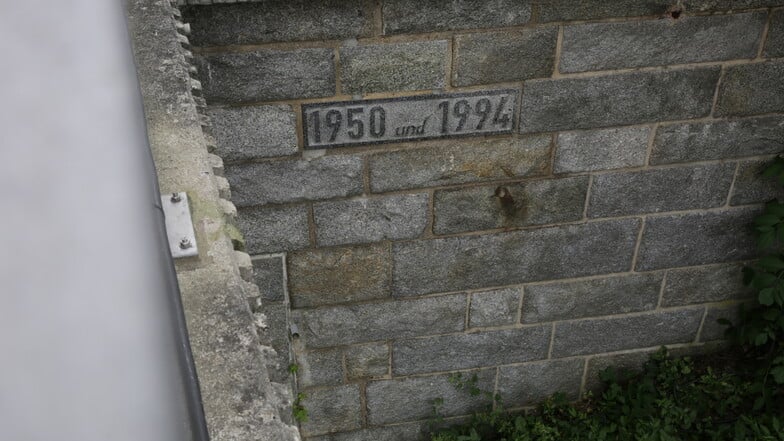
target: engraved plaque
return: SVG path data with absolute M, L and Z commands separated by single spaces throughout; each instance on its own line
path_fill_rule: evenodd
M 305 149 L 323 149 L 336 147 L 454 137 L 512 133 L 515 127 L 517 90 L 494 90 L 477 92 L 420 96 L 386 99 L 304 104 L 302 110 Z

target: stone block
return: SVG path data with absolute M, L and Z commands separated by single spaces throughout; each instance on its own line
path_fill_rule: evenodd
M 725 319 L 736 325 L 739 321 L 739 312 L 740 304 L 734 304 L 732 305 L 726 305 L 707 308 L 706 315 L 700 335 L 700 341 L 704 342 L 722 340 L 726 339 L 724 334 L 728 326 L 719 323 L 718 319 Z
M 422 423 L 410 423 L 408 424 L 398 424 L 391 426 L 382 426 L 373 428 L 363 429 L 356 431 L 332 434 L 314 438 L 308 438 L 307 441 L 366 441 L 370 440 L 377 441 L 425 441 L 430 439 L 428 428 L 426 424 Z
M 508 228 L 568 222 L 582 219 L 589 180 L 588 176 L 532 181 L 517 184 L 482 186 L 435 191 L 434 202 L 435 217 L 434 234 L 444 234 L 500 228 Z
M 284 256 L 267 256 L 252 260 L 253 268 L 254 282 L 259 288 L 262 300 L 273 301 L 283 301 L 285 297 L 284 260 Z
M 558 134 L 554 166 L 554 173 L 564 173 L 606 170 L 629 167 L 637 167 L 645 165 L 648 141 L 651 129 L 647 127 L 630 127 L 628 128 L 614 128 L 589 131 L 563 132 Z
M 367 344 L 349 347 L 345 351 L 345 362 L 347 375 L 348 379 L 370 378 L 374 378 L 386 376 L 390 374 L 390 350 L 387 344 Z
M 636 270 L 641 271 L 735 261 L 754 258 L 757 254 L 751 227 L 753 218 L 759 214 L 759 209 L 745 208 L 703 213 L 681 214 L 651 217 L 647 219 L 639 251 Z
M 784 111 L 784 80 L 784 60 L 759 63 L 727 67 L 720 86 L 719 95 L 714 114 L 718 116 L 740 116 Z
M 717 11 L 726 10 L 738 10 L 780 6 L 784 5 L 784 1 L 780 0 L 689 0 L 684 3 L 688 9 L 696 12 Z
M 437 89 L 442 89 L 445 85 L 446 60 L 448 53 L 448 46 L 445 40 L 344 47 L 340 49 L 341 78 L 342 92 L 349 94 L 363 94 L 380 92 Z
M 518 31 L 511 31 L 457 35 L 455 39 L 455 61 L 452 81 L 455 86 L 464 86 L 519 81 L 535 78 L 550 77 L 553 71 L 557 33 L 557 27 L 548 28 L 531 28 Z
M 335 78 L 334 53 L 332 49 L 320 48 L 306 48 L 290 50 L 279 50 L 265 49 L 248 52 L 208 54 L 200 62 L 199 71 L 203 82 L 205 97 L 211 104 L 271 101 L 334 96 L 336 87 Z
M 441 400 L 443 404 L 439 407 L 439 411 L 442 416 L 464 415 L 480 409 L 487 404 L 482 396 L 471 396 L 467 391 L 458 389 L 449 380 L 449 375 L 430 376 L 370 382 L 367 387 L 368 422 L 372 425 L 410 421 L 423 420 L 433 416 L 433 406 L 435 400 Z M 477 379 L 476 386 L 480 389 L 486 391 L 494 391 L 495 369 L 476 371 Z M 467 372 L 462 374 L 463 379 L 470 379 L 474 372 Z
M 269 42 L 311 40 L 328 40 L 369 37 L 373 34 L 373 2 L 368 0 L 356 0 L 313 2 L 305 0 L 273 0 L 273 1 L 238 3 L 227 5 L 196 6 L 183 8 L 183 21 L 190 24 L 192 31 L 190 38 L 191 43 L 198 46 L 212 46 L 245 45 Z
M 341 384 L 343 380 L 342 350 L 336 349 L 329 349 L 327 350 L 301 352 L 296 354 L 298 386 L 305 388 L 315 386 L 332 386 Z
M 784 9 L 773 11 L 767 39 L 765 43 L 765 49 L 764 53 L 766 57 L 771 58 L 780 57 L 784 57 Z
M 246 242 L 246 249 L 249 254 L 256 254 L 294 250 L 304 248 L 309 245 L 309 238 L 307 214 L 307 209 L 303 206 L 293 206 L 291 207 L 252 207 L 240 209 L 238 213 L 237 226 L 244 235 Z
M 362 161 L 360 157 L 344 156 L 329 156 L 308 160 L 275 161 L 271 162 L 239 164 L 227 167 L 226 174 L 232 187 L 233 201 L 238 207 L 254 205 L 276 204 L 307 200 L 315 200 L 356 195 L 362 193 Z
M 708 16 L 685 16 L 678 20 L 652 20 L 615 23 L 591 23 L 564 27 L 563 42 L 559 70 L 565 73 L 605 70 L 726 60 L 756 57 L 758 43 L 767 19 L 766 11 L 741 14 Z
M 541 175 L 547 172 L 551 148 L 551 140 L 549 136 L 534 136 L 487 140 L 458 140 L 446 142 L 422 143 L 423 148 L 403 150 L 369 156 L 369 162 L 371 189 L 376 192 L 447 185 Z
M 579 1 L 569 0 L 543 0 L 539 4 L 538 22 L 603 19 L 614 17 L 634 17 L 660 15 L 664 13 L 670 4 L 665 2 L 630 0 L 617 0 L 610 2 L 603 0 L 583 0 Z
M 529 80 L 523 90 L 520 129 L 522 133 L 543 132 L 636 124 L 667 120 L 686 119 L 706 116 L 710 113 L 715 87 L 719 77 L 720 69 L 716 67 L 670 70 L 658 72 L 633 72 L 585 78 Z
M 258 342 L 262 347 L 263 358 L 271 381 L 283 384 L 292 384 L 292 375 L 289 369 L 291 362 L 289 346 L 289 330 L 286 317 L 288 306 L 281 302 L 262 301 L 260 305 L 254 305 L 253 313 L 257 320 L 262 313 L 265 318 L 263 327 L 257 326 Z M 263 350 L 264 347 L 271 348 L 271 351 Z
M 403 338 L 460 331 L 464 330 L 466 309 L 466 295 L 458 294 L 403 301 L 395 301 L 324 308 L 292 311 L 292 323 L 297 324 L 307 347 L 316 348 L 386 340 L 394 338 Z
M 617 216 L 716 207 L 723 205 L 727 200 L 736 165 L 729 163 L 682 167 L 664 168 L 631 172 L 621 172 L 596 175 L 593 180 L 587 214 L 591 218 Z
M 703 313 L 703 309 L 682 309 L 631 316 L 596 319 L 587 319 L 578 321 L 557 323 L 553 342 L 552 357 L 556 358 L 616 351 L 691 342 L 695 339 Z
M 512 329 L 411 339 L 394 341 L 392 348 L 392 375 L 407 375 L 495 366 L 543 359 L 547 358 L 550 341 L 551 326 L 536 326 L 517 329 Z
M 390 296 L 391 276 L 391 256 L 389 244 L 365 247 L 335 248 L 311 250 L 291 253 L 288 256 L 289 293 L 292 306 L 298 308 L 380 299 Z
M 314 204 L 314 216 L 316 227 L 318 244 L 323 246 L 375 242 L 386 240 L 412 239 L 421 236 L 428 222 L 429 195 L 425 194 L 415 194 L 411 195 L 398 195 Z
M 469 327 L 487 327 L 511 325 L 517 323 L 520 306 L 521 297 L 523 293 L 521 288 L 508 288 L 496 290 L 472 293 L 469 316 Z
M 296 117 L 291 107 L 287 105 L 276 105 L 274 106 L 255 106 L 232 108 L 210 108 L 207 113 L 212 123 L 212 133 L 215 138 L 217 145 L 216 153 L 226 161 L 238 161 L 257 158 L 283 156 L 297 154 Z
M 702 123 L 661 125 L 657 130 L 650 161 L 654 164 L 660 164 L 735 158 L 778 153 L 784 150 L 784 117 L 774 116 Z
M 742 265 L 733 263 L 707 266 L 703 267 L 672 269 L 668 271 L 662 298 L 662 306 L 664 307 L 742 299 L 749 296 L 749 290 L 742 284 Z
M 474 236 L 458 237 L 393 244 L 393 291 L 396 295 L 403 296 L 518 284 L 528 282 L 628 271 L 640 223 L 633 219 L 624 219 L 534 230 Z
M 528 22 L 531 16 L 531 1 L 507 0 L 473 0 L 454 2 L 445 5 L 443 1 L 437 0 L 398 0 L 384 3 L 383 12 L 384 34 L 425 33 L 463 29 L 490 28 L 516 26 L 522 25 Z
M 600 374 L 607 369 L 612 369 L 619 378 L 622 375 L 640 372 L 643 366 L 648 360 L 655 350 L 646 350 L 642 351 L 591 357 L 588 361 L 588 365 L 586 373 L 584 392 L 600 393 L 604 386 L 601 380 Z
M 580 281 L 526 286 L 522 309 L 522 323 L 532 323 L 565 320 L 642 311 L 655 309 L 658 302 L 663 274 L 637 274 Z
M 578 398 L 582 380 L 585 360 L 581 358 L 576 359 L 548 361 L 512 366 L 504 366 L 499 368 L 498 391 L 501 401 L 505 408 L 511 408 L 535 405 L 558 392 L 564 393 L 567 399 L 574 400 Z
M 733 187 L 733 191 L 730 199 L 730 205 L 739 205 L 766 202 L 776 199 L 780 201 L 784 201 L 784 191 L 781 186 L 774 178 L 766 178 L 761 175 L 767 167 L 771 165 L 772 159 L 765 160 L 755 160 L 741 161 L 739 164 Z
M 347 431 L 358 429 L 362 423 L 362 418 L 359 385 L 345 385 L 336 387 L 304 391 L 306 396 L 301 403 L 308 412 L 308 420 L 300 424 L 301 432 L 305 437 L 318 435 L 332 432 Z

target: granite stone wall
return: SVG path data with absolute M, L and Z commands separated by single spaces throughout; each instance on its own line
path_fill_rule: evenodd
M 361 0 L 217 2 L 181 1 L 216 143 L 261 291 L 279 359 L 272 381 L 286 381 L 290 354 L 298 366 L 297 385 L 310 418 L 300 426 L 304 438 L 312 441 L 417 439 L 432 411 L 433 400 L 442 397 L 441 415 L 458 418 L 482 406 L 484 400 L 456 390 L 448 379 L 454 374 L 477 375 L 479 388 L 499 394 L 510 408 L 526 407 L 558 390 L 573 398 L 596 387 L 596 371 L 611 364 L 634 366 L 661 344 L 686 352 L 703 350 L 722 338 L 716 318 L 730 315 L 745 295 L 739 267 L 756 254 L 748 226 L 764 201 L 783 196 L 757 177 L 760 168 L 784 147 L 784 0 L 605 1 L 539 0 Z M 498 89 L 517 89 L 519 106 L 514 134 L 304 150 L 302 104 Z

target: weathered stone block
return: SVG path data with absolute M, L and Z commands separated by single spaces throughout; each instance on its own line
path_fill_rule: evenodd
M 446 5 L 441 0 L 398 0 L 384 3 L 383 12 L 384 34 L 423 33 L 461 29 L 489 28 L 515 26 L 522 25 L 528 22 L 531 16 L 531 1 L 499 0 L 475 0 L 452 2 Z
M 191 43 L 198 46 L 212 46 L 243 45 L 278 41 L 323 40 L 367 37 L 372 36 L 373 26 L 373 2 L 368 0 L 357 0 L 314 2 L 303 0 L 277 0 L 271 1 L 204 6 L 183 7 L 183 21 L 191 25 L 192 32 L 190 36 Z
M 389 245 L 379 245 L 367 247 L 337 248 L 310 250 L 288 254 L 289 295 L 292 306 L 296 308 L 379 299 L 390 296 L 391 274 L 391 254 Z
M 739 321 L 739 304 L 735 304 L 726 306 L 708 307 L 700 336 L 700 341 L 705 342 L 727 339 L 724 334 L 728 326 L 718 323 L 718 319 L 725 319 L 736 325 Z
M 767 41 L 765 44 L 765 56 L 771 58 L 784 56 L 784 10 L 777 10 L 772 12 L 772 18 L 768 34 Z
M 564 322 L 556 324 L 552 353 L 553 358 L 590 354 L 689 342 L 695 339 L 703 313 L 703 309 L 683 309 L 617 318 L 589 319 L 573 322 Z
M 739 115 L 748 115 L 784 111 L 784 80 L 784 61 L 779 60 L 745 65 L 732 66 L 727 68 L 720 86 L 719 95 L 714 114 L 720 116 Z
M 359 385 L 346 385 L 335 387 L 305 391 L 306 398 L 301 402 L 308 412 L 308 420 L 301 424 L 301 431 L 304 436 L 311 436 L 334 432 L 358 429 L 362 423 Z
M 513 31 L 459 35 L 455 37 L 455 63 L 452 82 L 456 86 L 464 86 L 517 81 L 551 76 L 554 64 L 557 28 L 535 28 Z
M 520 128 L 522 133 L 541 132 L 636 124 L 657 121 L 694 118 L 709 115 L 715 88 L 720 72 L 719 68 L 710 68 L 670 70 L 659 72 L 635 72 L 587 78 L 532 80 L 528 81 L 523 91 Z
M 307 215 L 307 209 L 303 206 L 296 206 L 292 207 L 254 207 L 239 209 L 237 224 L 246 239 L 246 249 L 249 254 L 256 254 L 300 249 L 309 246 L 309 237 Z
M 735 165 L 730 163 L 679 167 L 603 174 L 594 176 L 587 213 L 588 217 L 605 217 L 715 207 L 723 205 L 727 199 L 735 170 Z
M 355 431 L 349 432 L 331 434 L 314 438 L 308 438 L 307 441 L 366 441 L 370 440 L 377 441 L 424 441 L 430 438 L 427 425 L 423 423 L 410 423 L 408 424 L 398 424 L 391 426 L 383 426 Z
M 472 396 L 464 390 L 460 390 L 450 383 L 448 375 L 432 376 L 370 382 L 367 387 L 367 397 L 368 419 L 369 424 L 374 425 L 427 419 L 432 416 L 434 400 L 438 399 L 442 400 L 443 405 L 438 407 L 442 416 L 464 415 L 479 409 L 486 404 L 484 397 Z M 476 371 L 477 379 L 476 385 L 480 390 L 490 391 L 494 390 L 495 369 Z M 461 374 L 466 379 L 472 378 L 472 372 Z
M 703 123 L 663 125 L 659 127 L 655 136 L 650 162 L 653 164 L 678 163 L 683 162 L 733 158 L 778 153 L 784 150 L 784 118 L 777 116 L 765 117 Z
M 465 140 L 423 144 L 424 148 L 397 151 L 370 156 L 369 163 L 371 187 L 374 192 L 456 184 L 481 181 L 541 175 L 546 172 L 550 156 L 551 146 L 550 136 L 534 136 L 514 138 L 486 140 Z
M 618 0 L 611 2 L 604 0 L 583 0 L 579 1 L 569 0 L 544 0 L 539 3 L 539 9 L 538 22 L 544 22 L 578 20 L 603 19 L 613 17 L 630 17 L 662 15 L 670 4 L 665 2 L 630 0 Z
M 376 341 L 394 338 L 403 338 L 460 331 L 464 330 L 466 309 L 466 298 L 464 294 L 424 298 L 406 301 L 396 301 L 325 308 L 310 310 L 292 310 L 292 322 L 298 325 L 307 347 L 315 348 Z
M 485 327 L 511 325 L 517 322 L 520 306 L 520 301 L 522 294 L 522 288 L 508 288 L 504 289 L 473 293 L 471 296 L 471 300 L 469 316 L 469 327 Z
M 230 108 L 209 108 L 208 114 L 212 123 L 212 133 L 215 138 L 217 145 L 216 153 L 226 161 L 234 161 L 265 157 L 283 156 L 297 154 L 296 118 L 291 106 L 285 105 L 277 106 L 261 106 Z
M 311 48 L 284 51 L 280 50 L 258 50 L 250 52 L 226 53 L 205 55 L 199 66 L 206 99 L 211 103 L 228 103 L 253 102 L 322 97 L 335 95 L 335 78 L 334 55 L 333 49 Z
M 632 275 L 572 282 L 543 284 L 526 286 L 522 310 L 522 323 L 545 322 L 651 310 L 657 307 L 663 274 L 636 274 Z
M 310 160 L 277 161 L 258 163 L 238 164 L 226 167 L 226 176 L 232 187 L 233 201 L 238 207 L 330 198 L 356 195 L 362 193 L 362 158 L 347 156 L 328 156 Z
M 390 374 L 390 350 L 387 344 L 367 344 L 363 345 L 353 346 L 345 350 L 345 362 L 348 379 L 381 377 Z
M 584 369 L 585 359 L 559 360 L 531 363 L 515 366 L 504 366 L 499 369 L 498 388 L 498 393 L 504 406 L 510 408 L 534 405 L 558 392 L 564 393 L 567 399 L 574 400 L 578 398 Z
M 624 271 L 629 268 L 639 226 L 639 221 L 632 219 L 626 219 L 490 235 L 459 237 L 393 244 L 394 271 L 393 276 L 393 292 L 402 296 L 467 289 L 517 284 L 530 281 L 558 279 Z
M 762 173 L 771 164 L 772 159 L 766 160 L 750 160 L 740 162 L 739 166 L 733 187 L 733 192 L 730 201 L 731 205 L 739 205 L 766 202 L 775 199 L 780 201 L 784 200 L 784 191 L 774 178 L 762 178 Z
M 757 256 L 751 226 L 753 218 L 760 213 L 758 209 L 731 209 L 715 212 L 648 217 L 640 246 L 636 270 L 641 271 L 656 269 L 678 267 L 743 260 Z
M 341 78 L 342 89 L 344 93 L 356 94 L 395 91 L 437 89 L 442 89 L 445 85 L 446 59 L 448 52 L 447 42 L 443 40 L 419 42 L 385 44 L 347 47 L 340 48 Z
M 547 358 L 550 340 L 551 326 L 537 326 L 524 328 L 451 335 L 395 341 L 392 348 L 392 370 L 394 375 L 405 375 L 496 366 Z
M 561 173 L 579 172 L 643 166 L 646 160 L 648 140 L 651 128 L 646 127 L 632 127 L 628 128 L 615 128 L 590 131 L 564 132 L 558 134 L 557 141 L 557 147 L 554 162 L 554 173 Z
M 342 358 L 343 354 L 341 350 L 333 349 L 326 350 L 303 352 L 296 354 L 296 359 L 298 366 L 297 374 L 298 386 L 303 387 L 340 385 L 343 381 L 343 371 Z
M 483 186 L 435 191 L 434 202 L 435 217 L 434 230 L 435 234 L 446 234 L 487 229 L 517 227 L 575 221 L 582 218 L 589 180 L 587 175 L 567 178 L 532 181 L 518 184 Z
M 428 203 L 429 198 L 427 194 L 415 194 L 411 195 L 398 195 L 356 200 L 327 202 L 314 205 L 314 215 L 317 232 L 317 241 L 321 246 L 374 242 L 385 240 L 395 240 L 416 238 L 423 233 L 428 221 Z
M 292 375 L 289 369 L 291 363 L 289 347 L 289 331 L 286 318 L 288 306 L 280 302 L 263 301 L 260 305 L 256 304 L 253 309 L 254 315 L 257 319 L 261 313 L 265 316 L 264 327 L 256 327 L 258 342 L 261 346 L 271 348 L 272 351 L 262 349 L 264 361 L 271 381 L 283 384 L 290 384 L 292 380 Z
M 749 292 L 742 282 L 742 265 L 736 264 L 721 264 L 702 267 L 676 269 L 668 271 L 662 299 L 662 306 L 666 307 L 711 302 L 717 302 L 736 299 L 741 299 L 748 296 Z
M 767 12 L 755 12 L 742 14 L 707 16 L 686 16 L 678 20 L 653 20 L 618 23 L 598 23 L 564 26 L 563 43 L 559 67 L 561 72 L 581 72 L 595 70 L 605 70 L 725 60 L 756 57 L 758 42 L 767 19 Z
M 683 4 L 685 4 L 688 10 L 703 12 L 708 11 L 733 10 L 740 10 L 754 8 L 772 7 L 784 5 L 784 1 L 780 0 L 689 0 Z
M 254 281 L 259 288 L 262 299 L 270 301 L 280 301 L 284 300 L 285 294 L 284 267 L 285 264 L 283 256 L 270 256 L 259 258 L 252 260 L 254 277 Z

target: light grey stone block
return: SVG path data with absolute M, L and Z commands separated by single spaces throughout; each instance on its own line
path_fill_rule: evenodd
M 429 197 L 426 193 L 412 195 L 398 195 L 356 200 L 327 202 L 314 205 L 314 215 L 317 233 L 317 241 L 320 246 L 375 242 L 385 240 L 413 239 L 423 234 L 428 221 L 428 203 Z
M 498 389 L 502 405 L 508 408 L 535 405 L 558 392 L 564 393 L 567 399 L 574 400 L 578 398 L 584 369 L 585 359 L 579 358 L 577 359 L 548 361 L 531 363 L 515 366 L 503 366 L 499 368 Z
M 301 430 L 303 436 L 311 436 L 334 432 L 354 430 L 360 428 L 362 421 L 359 385 L 345 385 L 336 387 L 305 391 L 306 398 L 301 403 L 308 412 L 308 420 L 300 424 Z
M 628 128 L 615 128 L 590 131 L 564 132 L 558 134 L 554 166 L 554 173 L 565 173 L 615 169 L 629 167 L 636 167 L 645 165 L 650 127 L 630 127 Z
M 236 161 L 257 158 L 292 155 L 297 153 L 296 117 L 290 105 L 278 105 L 276 106 L 254 106 L 234 108 L 210 108 L 207 113 L 212 123 L 212 133 L 215 138 L 217 146 L 215 153 L 222 157 L 226 161 Z
M 766 178 L 762 176 L 763 171 L 771 165 L 772 159 L 766 160 L 755 160 L 741 161 L 739 165 L 730 201 L 730 205 L 737 205 L 750 204 L 770 201 L 775 199 L 780 201 L 784 200 L 784 190 L 775 178 Z
M 381 377 L 386 376 L 390 374 L 390 350 L 387 344 L 367 344 L 363 345 L 353 346 L 345 350 L 345 360 L 347 376 L 350 379 Z
M 784 56 L 784 9 L 773 11 L 770 27 L 768 33 L 767 40 L 765 43 L 765 56 L 771 58 Z
M 666 307 L 702 303 L 741 299 L 749 296 L 749 289 L 742 284 L 742 264 L 732 264 L 723 264 L 700 267 L 675 269 L 668 271 L 662 299 L 662 306 Z
M 551 326 L 537 326 L 517 329 L 490 331 L 394 341 L 392 349 L 392 367 L 393 375 L 405 375 L 496 366 L 547 358 L 550 341 Z
M 384 34 L 425 33 L 461 29 L 491 28 L 523 25 L 529 21 L 531 16 L 531 2 L 527 0 L 481 0 L 453 1 L 445 2 L 441 0 L 397 0 L 383 3 L 383 12 Z
M 296 353 L 298 386 L 305 388 L 315 386 L 332 386 L 341 384 L 343 380 L 342 350 L 336 349 L 304 352 Z
M 448 52 L 447 42 L 445 40 L 344 47 L 340 49 L 341 79 L 343 93 L 356 94 L 395 91 L 441 89 L 445 86 L 446 59 Z
M 469 327 L 485 327 L 511 325 L 517 322 L 520 305 L 520 300 L 523 293 L 521 288 L 507 288 L 505 289 L 473 293 L 471 296 L 471 302 L 469 316 Z
M 456 184 L 471 182 L 541 175 L 547 171 L 551 148 L 550 136 L 533 136 L 487 140 L 465 140 L 431 143 L 421 143 L 423 148 L 404 150 L 370 156 L 369 161 L 371 187 L 374 192 Z
M 522 133 L 541 132 L 637 124 L 657 121 L 694 118 L 709 115 L 715 88 L 720 72 L 719 68 L 709 68 L 672 70 L 660 72 L 634 72 L 587 78 L 529 80 L 523 90 L 520 129 Z
M 283 256 L 268 256 L 270 257 L 258 258 L 252 261 L 253 267 L 254 281 L 259 288 L 262 299 L 270 301 L 280 301 L 284 300 L 285 292 L 284 267 L 285 264 Z
M 638 274 L 581 281 L 526 286 L 522 308 L 522 323 L 545 322 L 642 311 L 655 309 L 658 302 L 663 274 Z
M 784 80 L 784 60 L 727 67 L 720 86 L 719 95 L 714 114 L 718 116 L 739 116 L 784 111 Z
M 254 254 L 294 250 L 304 248 L 309 245 L 309 239 L 307 215 L 307 209 L 303 206 L 293 206 L 291 207 L 257 207 L 243 208 L 238 211 L 237 226 L 244 235 L 246 242 L 247 253 Z
M 545 228 L 535 230 L 487 235 L 449 238 L 393 244 L 394 267 L 393 278 L 393 292 L 402 296 L 488 287 L 510 285 L 539 280 L 549 280 L 625 271 L 629 269 L 639 226 L 638 220 L 627 219 L 590 223 L 582 225 Z
M 483 186 L 435 191 L 434 202 L 435 217 L 434 230 L 435 234 L 445 234 L 488 229 L 517 227 L 575 221 L 582 218 L 589 180 L 587 175 L 567 178 L 533 181 L 517 184 Z
M 735 170 L 735 165 L 730 163 L 679 167 L 603 174 L 595 176 L 592 185 L 587 215 L 594 218 L 693 209 L 723 206 L 727 199 Z
M 726 306 L 708 307 L 700 337 L 700 341 L 705 342 L 727 339 L 724 334 L 728 326 L 719 323 L 718 319 L 725 319 L 734 324 L 739 324 L 739 312 L 740 304 Z

